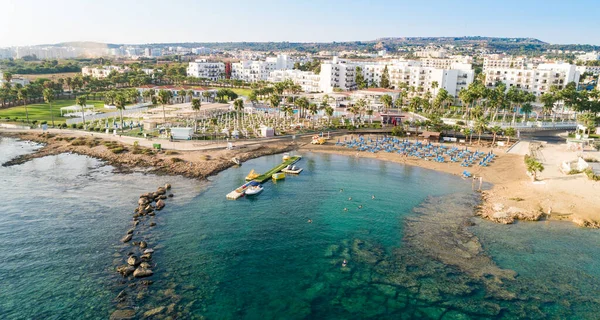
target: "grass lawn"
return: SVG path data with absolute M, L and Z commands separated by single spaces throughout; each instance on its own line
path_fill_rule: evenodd
M 30 121 L 37 120 L 38 122 L 47 121 L 50 125 L 51 121 L 51 116 L 49 104 L 42 103 L 40 104 L 31 104 L 27 106 Z M 12 120 L 17 117 L 19 121 L 26 119 L 25 108 L 24 106 L 14 107 L 0 110 L 0 120 L 5 120 L 7 116 Z M 71 100 L 56 100 L 52 105 L 52 112 L 54 115 L 55 124 L 61 124 L 65 122 L 67 118 L 60 116 L 60 108 L 63 107 L 75 105 L 75 99 Z M 87 104 L 92 104 L 97 108 L 96 110 L 100 112 L 105 112 L 116 111 L 112 110 L 104 109 L 104 101 L 87 100 Z
M 65 78 L 70 77 L 72 78 L 76 76 L 81 74 L 82 73 L 74 72 L 70 72 L 68 73 L 64 73 L 44 74 L 32 74 L 16 75 L 14 76 L 20 77 L 24 77 L 31 81 L 33 81 L 37 79 L 42 78 L 53 80 L 56 80 L 60 78 Z
M 231 90 L 240 96 L 246 96 L 246 97 L 251 93 L 252 89 L 240 88 L 226 88 Z M 215 90 L 222 89 L 223 88 L 216 87 L 214 88 L 210 88 L 212 89 L 217 89 Z

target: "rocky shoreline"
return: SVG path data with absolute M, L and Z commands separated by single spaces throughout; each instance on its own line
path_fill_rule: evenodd
M 273 143 L 269 145 L 260 145 L 245 147 L 233 150 L 224 150 L 196 152 L 186 158 L 186 152 L 167 151 L 163 150 L 159 151 L 137 146 L 128 146 L 112 141 L 107 141 L 97 137 L 74 137 L 67 135 L 28 133 L 0 133 L 5 136 L 32 141 L 43 144 L 42 148 L 33 153 L 17 157 L 3 164 L 3 166 L 19 165 L 33 159 L 65 153 L 75 153 L 101 159 L 121 172 L 125 172 L 140 169 L 147 169 L 149 173 L 169 175 L 180 175 L 188 178 L 205 179 L 237 164 L 230 160 L 234 157 L 241 162 L 267 155 L 275 154 L 293 150 L 298 146 L 293 143 Z

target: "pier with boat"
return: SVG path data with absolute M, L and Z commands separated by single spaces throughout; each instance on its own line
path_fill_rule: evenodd
M 256 173 L 253 169 L 246 177 L 246 183 L 227 194 L 226 198 L 230 200 L 235 200 L 245 195 L 254 195 L 260 193 L 263 189 L 262 184 L 270 179 L 277 180 L 285 179 L 285 173 L 298 174 L 302 171 L 302 168 L 297 168 L 294 164 L 301 160 L 303 156 L 296 155 L 292 156 L 287 153 L 283 154 L 283 162 L 262 174 Z

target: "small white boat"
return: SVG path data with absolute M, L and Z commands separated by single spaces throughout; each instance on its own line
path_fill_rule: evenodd
M 283 172 L 293 174 L 299 174 L 304 169 L 295 166 L 289 165 L 287 167 L 281 170 Z
M 245 189 L 245 194 L 248 196 L 256 195 L 263 191 L 264 189 L 264 187 L 260 184 L 256 182 L 253 183 Z

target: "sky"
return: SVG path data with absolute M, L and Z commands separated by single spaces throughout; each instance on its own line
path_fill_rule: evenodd
M 180 42 L 258 42 L 277 41 L 302 42 L 363 41 L 386 37 L 443 36 L 529 37 L 556 44 L 569 44 L 576 43 L 600 45 L 600 0 L 465 0 L 461 1 L 443 0 L 345 0 L 279 0 L 143 0 L 0 0 L 0 47 L 58 43 L 70 41 L 90 41 L 121 44 L 134 44 Z

